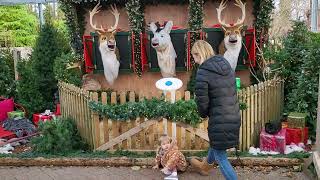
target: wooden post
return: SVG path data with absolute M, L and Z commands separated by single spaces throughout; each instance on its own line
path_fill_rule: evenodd
M 14 66 L 15 80 L 19 80 L 17 79 L 19 78 L 17 69 L 18 61 L 20 61 L 21 57 L 21 51 L 17 50 L 18 49 L 13 49 L 12 54 L 13 52 Z
M 108 118 L 104 117 L 102 121 L 103 123 L 103 134 L 104 140 L 103 138 L 103 143 L 109 142 L 109 122 Z M 107 104 L 107 99 L 108 101 L 107 94 L 106 92 L 102 92 L 101 95 L 101 101 L 103 104 Z
M 243 126 L 243 112 L 241 109 L 240 113 L 241 117 L 241 122 L 239 134 L 239 149 L 242 150 L 243 142 L 242 138 L 243 136 L 242 137 L 243 130 L 242 132 Z M 243 102 L 243 99 L 242 90 L 239 90 L 238 94 L 238 98 L 239 102 Z
M 92 134 L 94 138 L 93 137 L 94 141 L 94 147 L 95 149 L 100 146 L 100 133 L 99 129 L 100 131 L 99 122 L 99 115 L 95 112 L 93 112 L 92 115 Z M 94 92 L 90 94 L 91 98 L 91 100 L 96 101 L 97 103 L 98 99 L 98 94 L 95 92 Z
M 247 87 L 246 90 L 247 97 L 246 102 L 248 106 L 248 108 L 246 110 L 246 138 L 247 136 L 246 140 L 247 140 L 246 145 L 246 149 L 247 151 L 250 147 L 251 143 L 251 120 L 252 122 L 251 115 L 251 108 L 254 108 L 251 105 L 251 91 L 250 87 Z

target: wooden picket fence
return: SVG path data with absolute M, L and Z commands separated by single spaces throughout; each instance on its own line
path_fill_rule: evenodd
M 63 82 L 59 82 L 59 90 L 62 116 L 67 117 L 72 117 L 75 121 L 80 134 L 90 146 L 94 150 L 109 150 L 122 149 L 134 151 L 154 151 L 158 143 L 158 139 L 161 134 L 167 134 L 172 137 L 176 138 L 179 148 L 184 151 L 195 151 L 207 149 L 209 145 L 207 132 L 208 120 L 206 119 L 196 127 L 191 126 L 180 122 L 175 122 L 165 119 L 148 119 L 141 117 L 135 120 L 119 121 L 101 117 L 96 113 L 91 111 L 88 105 L 90 101 L 102 101 L 102 103 L 121 104 L 128 102 L 138 101 L 144 98 L 159 97 L 161 93 L 154 94 L 148 93 L 122 92 L 118 94 L 114 92 L 109 93 L 105 92 L 89 92 L 69 84 Z M 271 120 L 279 119 L 283 108 L 283 82 L 279 79 L 271 80 L 248 87 L 239 91 L 238 94 L 239 101 L 246 103 L 247 109 L 241 111 L 240 146 L 239 148 L 243 151 L 248 150 L 250 146 L 259 144 L 259 134 L 265 123 Z M 176 100 L 190 100 L 190 91 L 182 92 L 176 92 Z M 166 99 L 170 99 L 170 94 L 167 94 Z

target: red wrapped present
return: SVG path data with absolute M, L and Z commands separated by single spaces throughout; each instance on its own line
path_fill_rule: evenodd
M 273 135 L 271 134 L 266 133 L 264 129 L 263 129 L 260 134 L 260 150 L 263 151 L 268 151 L 268 152 L 272 151 L 282 153 L 284 153 L 286 145 L 286 140 L 285 135 L 286 137 L 286 131 L 285 129 L 281 129 L 278 133 Z
M 60 105 L 61 104 L 57 104 L 56 107 L 55 115 L 59 116 L 60 114 L 61 116 Z
M 298 144 L 302 142 L 305 144 L 307 144 L 308 136 L 308 128 L 306 127 L 304 128 L 286 128 L 286 142 L 289 146 L 291 143 Z
M 33 122 L 37 127 L 40 120 L 45 122 L 45 121 L 53 119 L 53 116 L 55 115 L 43 115 L 40 113 L 35 113 L 37 114 L 33 114 Z

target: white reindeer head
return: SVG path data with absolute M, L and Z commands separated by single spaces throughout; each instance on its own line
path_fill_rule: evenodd
M 104 69 L 104 74 L 106 79 L 110 85 L 112 85 L 114 81 L 118 76 L 119 68 L 120 64 L 116 56 L 115 49 L 116 49 L 116 45 L 115 34 L 119 19 L 120 14 L 117 9 L 116 6 L 111 6 L 111 13 L 114 15 L 115 19 L 115 24 L 108 29 L 104 29 L 101 25 L 101 28 L 97 28 L 95 24 L 93 22 L 93 16 L 98 13 L 100 12 L 100 0 L 99 3 L 94 7 L 92 11 L 90 11 L 90 24 L 95 31 L 99 34 L 99 48 L 101 55 L 103 65 Z
M 245 9 L 246 3 L 244 3 L 240 0 L 234 0 L 236 1 L 235 5 L 240 8 L 241 8 L 242 12 L 242 16 L 240 20 L 240 17 L 237 22 L 234 24 L 226 24 L 224 20 L 221 19 L 221 12 L 226 8 L 227 0 L 221 0 L 221 2 L 218 8 L 217 9 L 218 20 L 222 27 L 225 33 L 225 35 L 224 42 L 227 47 L 241 46 L 242 40 L 241 32 L 246 15 L 245 13 Z
M 155 22 L 150 23 L 150 30 L 153 32 L 154 36 L 151 41 L 151 42 L 152 47 L 157 51 L 158 64 L 161 70 L 161 73 L 163 77 L 171 77 L 175 76 L 175 60 L 177 56 L 172 43 L 171 40 L 170 33 L 173 25 L 173 21 L 169 21 L 165 24 L 165 28 L 161 28 L 159 23 L 153 23 Z
M 168 21 L 163 29 L 161 29 L 160 25 L 157 21 L 157 23 L 151 22 L 150 25 L 150 30 L 153 32 L 154 36 L 152 39 L 152 47 L 156 49 L 157 50 L 162 50 L 168 48 L 171 42 L 171 39 L 170 34 L 173 24 L 173 22 L 172 21 Z
M 94 7 L 92 11 L 90 11 L 90 24 L 93 29 L 99 34 L 99 37 L 100 47 L 107 52 L 114 51 L 116 47 L 115 35 L 117 26 L 118 24 L 120 14 L 117 9 L 115 5 L 113 7 L 111 4 L 111 12 L 114 16 L 115 18 L 115 22 L 114 26 L 110 26 L 112 27 L 108 29 L 107 30 L 102 27 L 98 28 L 96 26 L 93 22 L 93 16 L 98 13 L 100 12 L 100 8 L 101 8 L 100 4 L 100 0 L 97 5 Z

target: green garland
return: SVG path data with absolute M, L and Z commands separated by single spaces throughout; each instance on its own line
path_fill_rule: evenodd
M 189 0 L 189 5 L 188 9 L 189 11 L 189 16 L 188 21 L 189 29 L 192 31 L 198 31 L 202 29 L 203 21 L 204 17 L 203 10 L 204 1 L 202 0 Z
M 162 99 L 154 98 L 150 100 L 145 99 L 139 102 L 129 102 L 124 104 L 116 105 L 102 104 L 102 102 L 98 102 L 92 101 L 89 104 L 90 109 L 96 112 L 100 115 L 106 117 L 110 119 L 124 121 L 129 119 L 133 120 L 139 117 L 145 117 L 149 119 L 156 119 L 164 117 L 173 121 L 177 121 L 193 125 L 194 126 L 198 125 L 202 120 L 198 114 L 197 110 L 197 106 L 194 100 L 185 101 L 181 100 L 174 103 L 167 102 Z
M 142 8 L 140 0 L 130 0 L 126 3 L 126 7 L 128 14 L 131 30 L 134 35 L 134 48 L 133 46 L 135 65 L 135 71 L 140 78 L 142 74 L 141 51 L 141 43 L 140 38 L 141 40 L 140 34 L 143 32 L 144 28 L 143 29 L 144 21 L 144 15 L 143 8 Z
M 204 1 L 202 0 L 189 0 L 189 8 L 188 6 L 189 12 L 189 18 L 188 23 L 190 31 L 190 47 L 192 47 L 195 42 L 195 41 L 200 39 L 200 32 L 202 28 L 203 24 L 204 15 L 203 13 L 203 9 Z M 193 95 L 194 94 L 195 78 L 198 67 L 190 53 L 191 59 L 190 57 L 192 72 L 190 76 L 190 78 L 187 84 L 187 90 L 190 91 L 191 95 Z M 189 53 L 187 50 L 185 51 Z
M 83 36 L 84 28 L 84 13 L 80 16 L 80 12 L 83 13 L 83 12 L 82 11 L 78 12 L 79 10 L 76 6 L 76 5 L 71 2 L 67 0 L 60 0 L 60 7 L 62 11 L 63 11 L 65 15 L 65 19 L 67 26 L 68 33 L 70 41 L 70 44 L 75 53 L 78 58 L 78 59 L 82 59 L 83 55 L 82 34 Z
M 254 0 L 253 15 L 254 13 L 255 18 L 254 25 L 256 29 L 256 33 L 257 41 L 261 49 L 262 47 L 262 46 L 265 42 L 266 39 L 267 41 L 268 30 L 270 27 L 272 19 L 271 16 L 273 8 L 274 10 L 274 5 L 273 0 Z
M 111 105 L 109 104 L 103 104 L 102 102 L 90 101 L 89 104 L 89 108 L 93 111 L 104 117 L 115 120 L 123 121 L 130 120 L 134 120 L 139 117 L 145 117 L 149 119 L 167 118 L 173 121 L 177 121 L 189 124 L 196 126 L 203 121 L 202 120 L 199 115 L 197 109 L 197 105 L 193 99 L 188 101 L 180 100 L 174 103 L 167 102 L 162 99 L 151 98 L 151 100 L 145 99 L 141 101 L 135 102 L 129 102 L 122 104 Z M 240 103 L 240 109 L 245 110 L 248 106 L 244 103 Z

